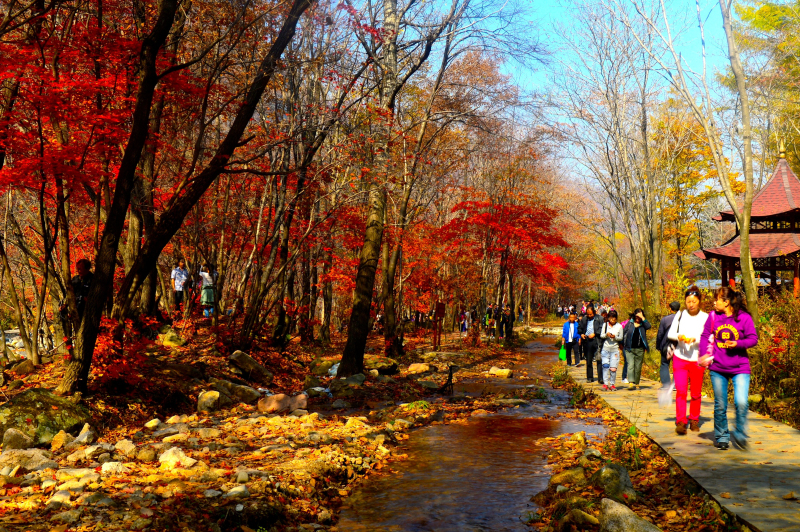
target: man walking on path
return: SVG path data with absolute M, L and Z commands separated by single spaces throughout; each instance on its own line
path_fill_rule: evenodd
M 184 259 L 180 259 L 177 266 L 172 270 L 171 275 L 174 285 L 174 300 L 176 309 L 180 310 L 181 305 L 184 299 L 184 285 L 189 278 L 189 274 L 185 267 L 185 263 Z
M 572 365 L 572 354 L 574 349 L 575 355 L 575 362 L 574 366 L 578 368 L 580 361 L 580 356 L 579 352 L 580 348 L 580 336 L 578 333 L 577 315 L 573 312 L 569 314 L 568 321 L 563 324 L 562 336 L 566 352 L 567 367 Z
M 668 353 L 670 345 L 676 345 L 668 339 L 667 334 L 676 316 L 680 309 L 680 302 L 674 301 L 669 304 L 672 314 L 663 317 L 660 322 L 656 340 L 656 346 L 661 355 L 660 374 L 660 379 L 663 387 L 667 387 L 671 383 L 670 370 L 670 365 L 671 361 L 668 357 Z
M 581 319 L 578 330 L 581 337 L 581 345 L 584 358 L 586 362 L 587 382 L 594 382 L 593 365 L 596 357 L 598 369 L 598 381 L 602 384 L 603 379 L 601 358 L 597 356 L 598 346 L 598 337 L 601 331 L 603 324 L 603 318 L 595 314 L 595 309 L 590 305 L 586 310 L 586 315 Z

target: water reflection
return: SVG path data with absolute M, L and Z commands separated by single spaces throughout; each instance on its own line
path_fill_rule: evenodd
M 436 425 L 417 431 L 407 445 L 408 461 L 393 464 L 400 473 L 371 478 L 348 501 L 348 506 L 342 510 L 339 530 L 346 531 L 514 531 L 531 530 L 518 519 L 529 507 L 529 497 L 546 486 L 549 476 L 541 448 L 535 453 L 532 444 L 538 439 L 576 431 L 599 432 L 602 428 L 525 416 L 524 411 L 513 415 L 499 415 L 471 418 L 468 424 Z

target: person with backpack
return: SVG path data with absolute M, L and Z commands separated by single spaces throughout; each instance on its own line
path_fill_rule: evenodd
M 645 317 L 641 308 L 636 308 L 624 329 L 624 352 L 630 385 L 628 389 L 635 390 L 640 383 L 641 369 L 645 352 L 650 350 L 647 342 L 646 333 L 652 326 Z
M 751 369 L 747 349 L 754 347 L 758 344 L 758 335 L 752 318 L 747 309 L 742 293 L 724 285 L 716 291 L 715 309 L 707 320 L 700 340 L 699 351 L 704 354 L 699 359 L 700 364 L 710 369 L 710 375 L 715 398 L 714 413 L 714 431 L 715 447 L 720 450 L 728 450 L 731 439 L 738 448 L 743 450 L 747 449 L 747 425 L 749 389 Z M 729 433 L 727 415 L 728 391 L 729 381 L 733 384 L 736 426 L 733 432 Z
M 685 435 L 687 431 L 687 424 L 691 431 L 698 432 L 701 404 L 702 386 L 705 368 L 698 363 L 700 340 L 709 315 L 700 310 L 702 295 L 699 289 L 695 286 L 691 286 L 685 293 L 685 309 L 674 318 L 667 334 L 668 341 L 677 342 L 675 347 L 670 345 L 669 350 L 672 356 L 674 379 L 676 394 L 676 432 L 680 435 Z M 691 392 L 691 401 L 688 418 L 686 411 L 686 399 L 689 388 Z

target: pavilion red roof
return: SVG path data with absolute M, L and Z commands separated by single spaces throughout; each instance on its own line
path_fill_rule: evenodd
M 750 250 L 752 258 L 760 258 L 787 255 L 796 251 L 800 250 L 800 235 L 793 233 L 750 233 Z M 740 239 L 738 235 L 720 247 L 695 251 L 694 254 L 703 260 L 724 258 L 740 258 Z
M 800 204 L 800 182 L 790 168 L 785 159 L 780 158 L 772 176 L 755 196 L 752 205 L 751 217 L 755 218 L 768 217 L 796 210 Z M 725 220 L 734 221 L 733 211 L 723 211 L 714 219 L 720 221 Z

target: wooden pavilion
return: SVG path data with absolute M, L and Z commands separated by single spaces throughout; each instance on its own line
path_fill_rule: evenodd
M 800 181 L 792 171 L 785 159 L 785 154 L 782 147 L 780 157 L 773 174 L 769 180 L 754 197 L 751 214 L 750 235 L 750 250 L 754 268 L 764 278 L 769 278 L 772 287 L 777 287 L 778 272 L 792 271 L 794 279 L 793 290 L 796 298 L 800 293 Z M 740 269 L 740 234 L 737 226 L 736 233 L 730 240 L 719 247 L 699 250 L 694 254 L 704 260 L 715 259 L 721 261 L 722 286 L 735 283 L 735 272 Z M 713 218 L 717 221 L 729 221 L 736 223 L 733 211 L 725 211 Z

